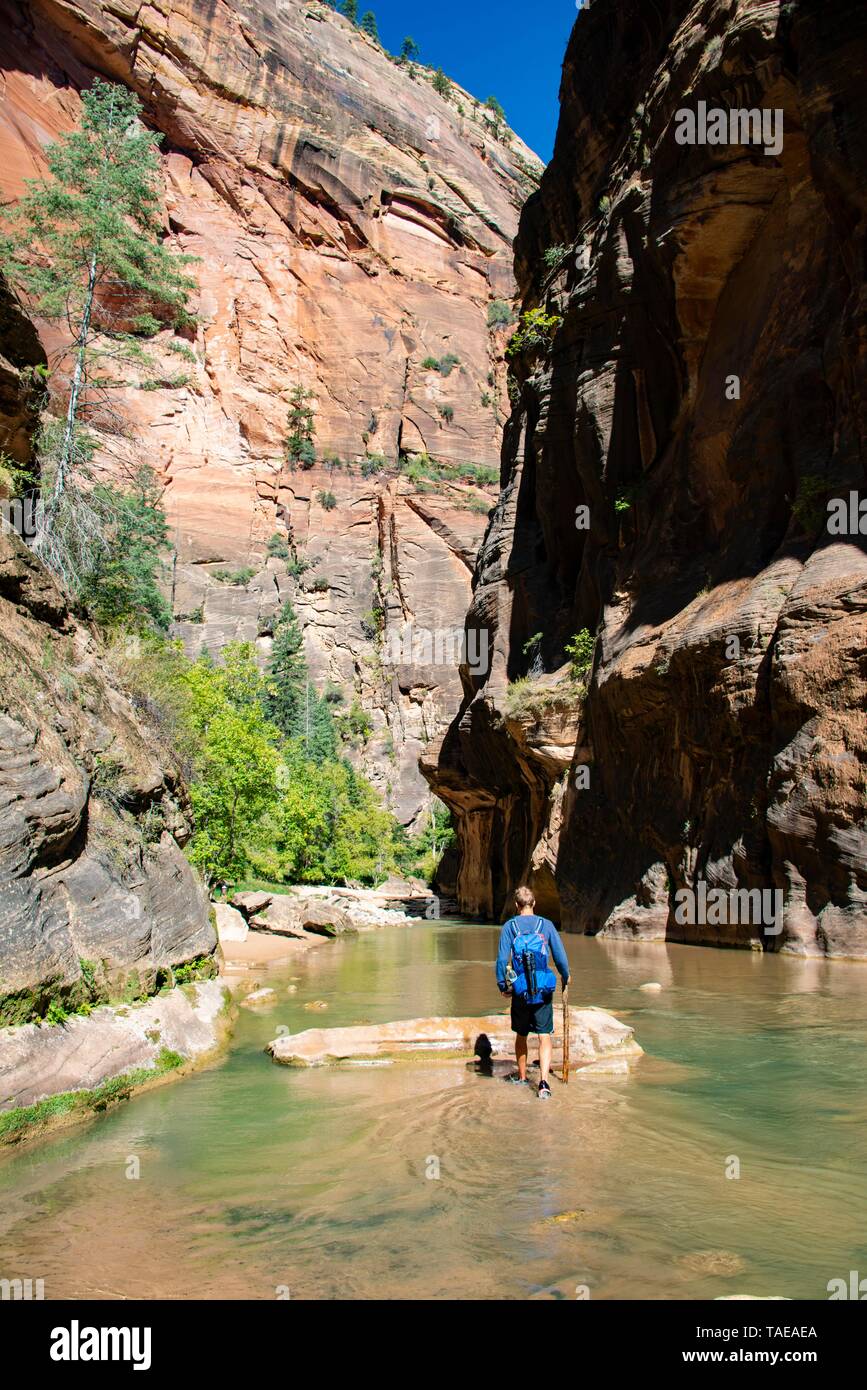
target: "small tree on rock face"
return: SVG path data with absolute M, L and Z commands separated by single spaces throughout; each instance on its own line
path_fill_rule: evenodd
M 373 11 L 369 10 L 362 15 L 359 28 L 376 42 L 380 44 L 380 39 L 378 31 L 376 18 Z
M 298 384 L 292 388 L 287 419 L 288 431 L 286 442 L 287 455 L 290 463 L 300 464 L 304 468 L 310 468 L 315 461 L 315 450 L 313 442 L 314 428 L 314 413 L 309 403 L 314 397 L 314 393 Z
M 104 544 L 98 516 L 89 506 L 92 479 L 87 474 L 96 443 L 86 424 L 99 424 L 95 409 L 109 387 L 124 384 L 111 364 L 151 369 L 152 364 L 139 339 L 162 327 L 153 310 L 174 324 L 189 322 L 185 304 L 193 283 L 183 272 L 191 258 L 173 255 L 163 239 L 159 137 L 141 126 L 139 100 L 125 88 L 97 80 L 83 95 L 81 125 L 46 148 L 47 175 L 29 182 L 23 198 L 5 215 L 0 247 L 0 268 L 26 300 L 33 317 L 71 328 L 73 343 L 63 352 L 61 363 L 71 361 L 69 381 L 53 391 L 66 397 L 64 422 L 50 416 L 36 444 L 42 497 L 34 547 L 72 591 L 80 589 L 83 577 L 63 541 L 80 530 L 87 534 L 79 554 Z
M 446 99 L 450 98 L 452 88 L 451 83 L 441 68 L 438 68 L 432 81 L 432 85 L 437 93 Z
M 342 0 L 342 14 L 353 23 L 357 23 L 358 15 L 358 7 L 357 0 Z
M 410 63 L 417 60 L 420 55 L 420 50 L 419 46 L 411 36 L 404 37 L 399 56 L 400 63 Z

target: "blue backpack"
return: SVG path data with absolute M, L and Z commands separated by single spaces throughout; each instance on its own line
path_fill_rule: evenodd
M 517 931 L 511 947 L 512 966 L 515 976 L 512 985 L 513 995 L 528 1004 L 534 1005 L 549 1002 L 556 990 L 557 976 L 548 966 L 547 940 L 540 929 L 540 919 L 533 918 L 533 925 L 521 926 L 518 919 L 513 919 Z

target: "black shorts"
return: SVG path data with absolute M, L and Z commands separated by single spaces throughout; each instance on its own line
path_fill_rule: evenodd
M 554 1034 L 553 1000 L 538 1004 L 529 1004 L 522 1000 L 513 997 L 511 1005 L 511 1026 L 514 1033 L 525 1037 L 531 1033 L 539 1035 Z

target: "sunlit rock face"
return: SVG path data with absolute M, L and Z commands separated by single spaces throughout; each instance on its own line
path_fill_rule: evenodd
M 516 261 L 525 307 L 563 318 L 550 344 L 523 354 L 516 367 L 522 393 L 504 442 L 504 490 L 478 561 L 469 621 L 489 631 L 493 660 L 486 680 L 466 678 L 462 712 L 426 759 L 427 777 L 460 817 L 458 896 L 467 910 L 499 915 L 522 878 L 535 883 L 540 906 L 571 929 L 620 937 L 662 938 L 846 957 L 867 955 L 867 841 L 864 834 L 866 536 L 828 532 L 827 499 L 865 490 L 863 257 L 867 99 L 862 78 L 866 12 L 856 3 L 620 3 L 599 0 L 576 21 L 564 68 L 555 158 L 522 217 Z M 678 144 L 678 112 L 699 104 L 778 112 L 784 139 L 778 154 L 742 144 Z M 681 892 L 709 888 L 778 892 L 783 916 L 769 925 L 717 912 L 690 923 Z M 586 699 L 565 678 L 566 644 L 583 628 L 598 634 Z M 532 706 L 507 685 L 528 671 L 533 658 L 563 698 Z M 563 246 L 558 265 L 546 267 L 542 253 Z
M 166 227 L 177 248 L 196 257 L 198 330 L 190 342 L 195 362 L 165 353 L 166 381 L 189 377 L 184 385 L 124 392 L 123 408 L 138 453 L 159 471 L 178 558 L 171 585 L 180 632 L 191 651 L 237 639 L 256 640 L 266 656 L 275 611 L 287 597 L 297 601 L 314 674 L 337 684 L 372 710 L 374 738 L 353 756 L 371 772 L 401 818 L 411 822 L 428 794 L 416 766 L 422 744 L 446 725 L 461 697 L 454 661 L 383 663 L 378 648 L 394 623 L 434 631 L 462 625 L 469 597 L 471 569 L 496 489 L 490 482 L 435 485 L 381 472 L 362 477 L 359 462 L 370 452 L 392 463 L 415 454 L 497 470 L 507 401 L 502 360 L 505 329 L 488 327 L 489 303 L 513 295 L 512 244 L 520 209 L 542 166 L 510 131 L 499 139 L 483 109 L 456 87 L 449 102 L 435 92 L 425 70 L 401 67 L 328 6 L 294 0 L 173 4 L 167 13 L 147 5 L 0 1 L 5 89 L 0 112 L 0 197 L 17 197 L 24 178 L 42 171 L 42 145 L 77 121 L 80 91 L 96 74 L 126 83 L 141 97 L 148 121 L 163 134 Z M 294 386 L 312 391 L 317 459 L 338 456 L 343 467 L 291 471 L 286 464 L 287 411 Z M 266 549 L 275 533 L 316 566 L 296 581 Z M 251 570 L 250 584 L 228 584 L 213 575 Z M 376 608 L 385 615 L 373 637 L 363 617 Z M 456 358 L 447 375 L 422 364 Z M 330 512 L 318 500 L 329 493 L 337 500 Z

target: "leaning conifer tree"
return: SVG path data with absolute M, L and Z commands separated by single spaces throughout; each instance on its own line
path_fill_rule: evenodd
M 52 410 L 45 414 L 36 442 L 40 500 L 34 547 L 72 593 L 81 592 L 95 548 L 104 548 L 115 521 L 111 507 L 112 489 L 94 487 L 91 464 L 101 439 L 93 432 L 106 424 L 105 402 L 111 387 L 154 384 L 151 380 L 128 381 L 129 367 L 146 378 L 155 365 L 143 342 L 162 328 L 192 323 L 185 306 L 194 282 L 184 272 L 192 257 L 174 255 L 164 239 L 158 147 L 162 137 L 142 126 L 140 101 L 124 87 L 98 80 L 83 94 L 81 124 L 45 149 L 47 172 L 41 179 L 29 181 L 23 198 L 4 216 L 0 246 L 0 266 L 34 318 L 66 327 L 71 337 L 58 355 L 51 377 Z M 169 346 L 184 357 L 192 355 L 184 343 Z M 121 433 L 114 418 L 103 433 Z

